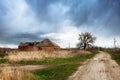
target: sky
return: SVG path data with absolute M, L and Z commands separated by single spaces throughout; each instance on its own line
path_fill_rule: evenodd
M 82 32 L 89 32 L 93 35 L 97 37 L 97 39 L 94 45 L 96 46 L 107 47 L 113 47 L 114 37 L 117 41 L 116 45 L 119 46 L 120 42 L 120 0 L 0 0 L 0 47 L 4 47 L 17 48 L 20 42 L 40 41 L 46 38 L 48 38 L 62 47 L 65 48 L 69 47 L 69 42 L 71 47 L 76 47 L 76 45 L 79 41 L 78 40 L 79 36 L 78 35 Z

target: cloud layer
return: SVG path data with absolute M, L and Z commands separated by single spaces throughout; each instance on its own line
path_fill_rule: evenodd
M 69 42 L 71 43 L 71 47 L 75 47 L 77 42 L 78 42 L 78 34 L 82 32 L 90 32 L 94 35 L 97 36 L 97 40 L 95 44 L 95 45 L 107 47 L 111 47 L 113 44 L 112 45 L 113 38 L 115 38 L 119 39 L 120 31 L 120 4 L 120 0 L 0 0 L 0 46 L 4 46 L 13 47 L 17 46 L 21 41 L 40 41 L 45 38 L 49 38 L 51 39 L 63 47 L 68 47 Z M 101 43 L 106 42 L 103 44 Z

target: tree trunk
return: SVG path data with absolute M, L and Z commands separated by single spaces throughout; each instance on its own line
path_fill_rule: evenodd
M 86 50 L 86 43 L 84 46 L 84 50 Z

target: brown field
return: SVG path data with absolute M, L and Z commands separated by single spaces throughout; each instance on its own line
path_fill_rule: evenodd
M 10 52 L 8 56 L 4 57 L 7 59 L 8 59 L 9 62 L 26 61 L 32 61 L 43 60 L 47 58 L 67 58 L 79 56 L 91 53 L 89 51 L 77 50 L 79 51 L 65 50 L 61 50 L 59 51 L 50 51 L 52 52 L 44 51 L 29 51 L 25 52 L 21 51 L 15 52 Z
M 4 69 L 3 67 L 1 71 L 0 69 L 1 74 L 0 72 L 0 80 L 34 80 L 34 78 L 33 74 L 26 70 L 20 68 L 14 67 L 4 67 Z

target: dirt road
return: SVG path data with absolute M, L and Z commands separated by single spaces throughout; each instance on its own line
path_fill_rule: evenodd
M 120 68 L 118 64 L 113 60 L 111 58 L 109 54 L 102 52 L 100 52 L 100 53 L 96 55 L 93 59 L 89 60 L 87 63 L 80 67 L 79 68 L 72 76 L 70 76 L 68 80 L 120 80 Z

